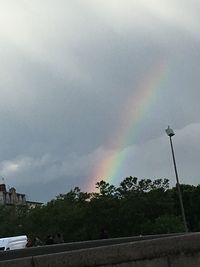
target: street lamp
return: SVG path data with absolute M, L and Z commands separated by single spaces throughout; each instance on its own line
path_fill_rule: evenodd
M 172 153 L 172 155 L 174 167 L 176 179 L 176 185 L 178 192 L 179 199 L 180 203 L 182 218 L 185 230 L 185 232 L 188 232 L 187 224 L 186 221 L 184 208 L 183 203 L 181 191 L 180 186 L 178 175 L 176 164 L 174 152 L 172 140 L 172 136 L 176 135 L 175 134 L 173 130 L 173 129 L 169 128 L 171 127 L 169 125 L 168 128 L 165 130 L 168 136 L 169 136 L 171 149 Z

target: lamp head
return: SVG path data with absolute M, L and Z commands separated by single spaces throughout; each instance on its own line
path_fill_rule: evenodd
M 170 126 L 168 126 L 168 128 L 165 130 L 168 136 L 171 137 L 175 135 L 174 131 L 172 131 L 174 130 L 170 128 Z

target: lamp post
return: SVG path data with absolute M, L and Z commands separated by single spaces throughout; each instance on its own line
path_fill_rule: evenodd
M 171 148 L 173 161 L 175 174 L 176 178 L 176 185 L 178 193 L 180 205 L 182 217 L 183 222 L 185 230 L 185 232 L 189 232 L 188 231 L 186 220 L 184 208 L 183 203 L 181 191 L 180 186 L 178 175 L 176 164 L 174 150 L 173 148 L 172 137 L 173 136 L 175 135 L 174 131 L 168 126 L 169 127 L 165 130 L 167 134 L 168 135 L 170 140 L 170 144 Z

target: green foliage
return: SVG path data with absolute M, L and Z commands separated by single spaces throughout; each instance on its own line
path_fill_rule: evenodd
M 125 178 L 117 188 L 102 180 L 95 185 L 99 192 L 93 193 L 83 192 L 77 187 L 65 194 L 61 194 L 41 207 L 33 209 L 10 207 L 0 207 L 0 236 L 6 236 L 22 234 L 26 234 L 31 237 L 38 236 L 44 241 L 48 234 L 62 233 L 66 242 L 96 239 L 100 238 L 100 233 L 102 229 L 106 229 L 110 237 L 115 237 L 135 235 L 162 234 L 166 233 L 181 232 L 184 230 L 181 218 L 180 206 L 176 188 L 169 188 L 169 179 L 155 179 L 157 180 L 144 179 L 140 180 L 136 177 L 129 176 Z M 200 186 L 181 185 L 186 217 L 190 231 L 200 231 Z
M 109 196 L 114 196 L 116 191 L 116 188 L 112 185 L 111 185 L 108 183 L 102 180 L 102 181 L 96 183 L 96 188 L 99 189 L 100 193 L 101 194 L 96 194 L 96 198 L 98 196 L 104 196 L 102 197 Z

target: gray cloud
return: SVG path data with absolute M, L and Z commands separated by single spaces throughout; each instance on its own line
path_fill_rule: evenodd
M 118 181 L 128 174 L 144 177 L 173 177 L 173 170 L 169 162 L 169 146 L 163 132 L 169 123 L 178 131 L 174 139 L 178 142 L 177 153 L 181 175 L 184 182 L 197 183 L 198 164 L 195 159 L 198 158 L 199 104 L 199 61 L 200 53 L 199 46 L 200 20 L 198 12 L 200 5 L 197 1 L 171 1 L 161 0 L 158 5 L 157 0 L 125 1 L 103 0 L 69 1 L 21 1 L 16 2 L 12 1 L 0 1 L 0 57 L 1 61 L 0 72 L 0 148 L 0 174 L 10 186 L 16 186 L 19 191 L 24 190 L 32 199 L 47 200 L 64 190 L 68 190 L 74 186 L 79 186 L 86 190 L 94 178 L 94 184 L 98 177 L 92 177 L 93 172 L 110 153 L 120 153 L 119 147 L 113 145 L 113 140 L 130 119 L 129 115 L 141 105 L 135 101 L 133 107 L 126 104 L 135 97 L 154 66 L 162 59 L 166 65 L 166 73 L 159 83 L 153 99 L 146 104 L 146 109 L 131 138 L 120 147 L 122 153 L 126 153 L 126 160 L 115 180 Z M 185 149 L 187 153 L 179 153 Z

